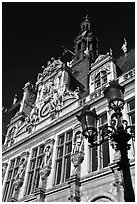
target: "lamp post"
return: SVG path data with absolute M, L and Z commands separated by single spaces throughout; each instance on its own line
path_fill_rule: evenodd
M 124 194 L 124 198 L 125 202 L 135 202 L 135 197 L 133 188 L 132 183 L 130 171 L 130 166 L 128 156 L 128 151 L 130 148 L 130 144 L 128 144 L 128 141 L 132 138 L 130 137 L 134 137 L 134 127 L 132 126 L 128 126 L 128 125 L 127 121 L 122 119 L 122 114 L 121 110 L 122 110 L 125 102 L 124 101 L 124 87 L 119 85 L 117 81 L 112 81 L 108 84 L 110 85 L 105 89 L 104 94 L 108 101 L 109 107 L 110 109 L 114 110 L 114 112 L 111 117 L 111 119 L 110 126 L 105 126 L 102 130 L 102 134 L 100 135 L 98 134 L 97 127 L 97 123 L 98 117 L 96 113 L 95 109 L 94 109 L 90 111 L 90 106 L 85 106 L 83 109 L 81 114 L 76 116 L 79 121 L 80 121 L 83 131 L 83 135 L 87 138 L 88 138 L 88 142 L 93 146 L 97 146 L 102 144 L 104 141 L 104 137 L 108 136 L 108 137 L 111 141 L 112 146 L 116 151 L 119 150 L 120 152 L 120 161 L 118 162 L 119 170 L 121 170 L 123 175 Z

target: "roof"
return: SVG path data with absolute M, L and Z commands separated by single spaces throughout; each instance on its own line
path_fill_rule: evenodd
M 135 49 L 133 49 L 127 53 L 127 56 L 125 56 L 125 55 L 116 60 L 116 62 L 117 66 L 121 69 L 123 73 L 125 73 L 134 68 L 135 68 Z

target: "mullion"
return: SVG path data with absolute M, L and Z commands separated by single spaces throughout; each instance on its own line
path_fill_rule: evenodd
M 13 181 L 14 170 L 15 166 L 15 163 L 16 159 L 14 162 L 14 165 L 11 170 L 10 168 L 10 172 L 12 169 L 11 178 L 9 180 L 9 187 L 6 200 L 10 198 L 11 190 L 13 184 L 12 180 Z
M 61 178 L 61 182 L 65 181 L 64 180 L 64 174 L 63 176 L 64 172 L 64 170 L 65 166 L 64 168 L 65 162 L 65 155 L 64 157 L 65 153 L 65 149 L 66 139 L 67 136 L 65 132 L 64 137 L 63 150 L 62 163 L 62 167 Z
M 33 192 L 35 185 L 35 179 L 36 181 L 35 176 L 37 167 L 38 155 L 37 155 L 38 153 L 39 155 L 39 151 L 40 147 L 37 148 L 37 152 L 36 156 L 35 157 L 35 162 L 33 174 L 32 179 L 31 194 Z
M 100 161 L 99 161 L 101 166 L 99 167 L 101 168 L 103 168 L 108 165 L 104 162 L 104 155 L 107 154 L 108 154 L 108 161 L 109 159 L 109 143 L 107 135 L 104 139 L 104 143 L 100 146 L 100 150 L 99 154 L 100 152 L 99 157 Z M 107 124 L 107 117 L 106 113 L 105 113 L 100 116 L 102 116 L 101 120 L 102 118 L 102 121 L 99 122 L 101 123 L 99 127 L 100 133 L 104 127 L 107 126 L 108 122 Z M 103 119 L 103 118 L 105 115 L 106 119 L 103 123 Z M 107 146 L 106 145 L 107 148 L 106 150 L 104 147 L 106 144 Z M 108 153 L 104 152 L 107 151 L 108 151 Z
M 30 163 L 30 170 L 28 172 L 28 181 L 26 193 L 28 195 L 32 192 L 33 184 L 32 186 L 33 182 L 33 178 L 35 170 L 36 160 L 36 156 L 33 155 L 35 155 L 35 151 L 36 152 L 39 150 L 35 150 L 38 148 L 34 148 L 32 152 L 32 157 Z M 35 162 L 35 164 L 32 163 Z M 33 169 L 32 167 L 33 164 Z
M 11 189 L 12 188 L 13 189 L 14 174 L 14 171 L 16 167 L 15 164 L 16 164 L 16 160 L 19 158 L 15 158 L 17 159 L 12 160 L 10 166 L 10 170 L 9 168 L 8 174 L 8 176 L 10 171 L 11 173 L 11 175 L 10 178 L 7 180 L 6 185 L 9 181 L 9 183 L 7 191 L 7 195 L 5 195 L 5 200 L 8 200 L 11 196 L 11 192 L 12 194 Z
M 14 180 L 13 178 L 10 183 L 10 189 L 9 187 L 10 191 L 8 195 L 8 199 L 11 197 L 14 189 L 14 188 L 13 184 Z

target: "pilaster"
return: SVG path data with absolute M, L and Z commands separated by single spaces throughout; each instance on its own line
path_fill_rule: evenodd
M 34 193 L 37 198 L 37 202 L 44 202 L 45 196 L 45 192 L 46 190 L 41 187 L 39 188 L 34 192 L 36 193 Z
M 70 196 L 67 198 L 72 202 L 80 202 L 80 187 L 81 183 L 80 185 L 80 179 L 78 175 L 76 174 L 74 175 L 72 175 L 69 180 L 68 183 L 69 185 L 70 183 Z

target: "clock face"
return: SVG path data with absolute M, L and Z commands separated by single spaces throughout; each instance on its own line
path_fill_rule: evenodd
M 45 103 L 42 107 L 40 111 L 40 116 L 43 117 L 47 116 L 49 112 L 49 103 Z

